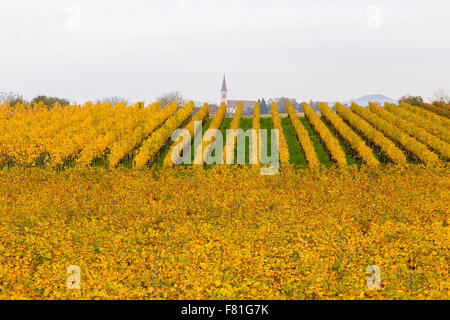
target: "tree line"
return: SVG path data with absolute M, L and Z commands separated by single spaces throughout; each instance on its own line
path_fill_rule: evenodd
M 35 97 L 31 100 L 27 100 L 21 94 L 12 92 L 6 93 L 0 92 L 0 104 L 8 102 L 12 107 L 19 103 L 24 104 L 37 104 L 42 103 L 46 106 L 50 108 L 54 106 L 57 103 L 62 106 L 70 105 L 69 99 L 57 97 L 53 97 L 44 95 L 40 95 Z M 184 99 L 182 94 L 177 91 L 170 92 L 161 94 L 157 97 L 157 101 L 161 101 L 162 107 L 172 102 L 177 101 L 180 107 L 187 103 L 187 100 Z M 111 103 L 111 105 L 115 105 L 118 103 L 124 103 L 128 105 L 130 104 L 130 100 L 124 97 L 118 96 L 113 96 L 109 97 L 106 97 L 92 101 L 96 104 L 105 103 Z
M 0 103 L 8 102 L 12 107 L 19 103 L 24 104 L 35 104 L 42 103 L 47 106 L 50 107 L 54 106 L 57 103 L 63 106 L 65 105 L 69 105 L 70 101 L 67 99 L 55 97 L 51 97 L 43 95 L 40 95 L 34 98 L 30 101 L 28 101 L 20 94 L 11 92 L 9 93 L 0 93 Z
M 0 103 L 2 104 L 6 102 L 13 106 L 18 103 L 27 104 L 36 104 L 41 103 L 50 108 L 54 106 L 57 103 L 62 106 L 68 105 L 71 103 L 68 99 L 43 95 L 39 95 L 28 102 L 21 94 L 9 92 L 11 93 L 0 93 Z M 267 101 L 263 98 L 257 100 L 260 105 L 260 110 L 261 114 L 269 114 L 272 102 L 276 102 L 280 113 L 286 113 L 286 102 L 289 101 L 297 112 L 303 112 L 302 103 L 293 98 L 283 97 L 277 97 L 279 98 L 268 99 Z M 179 91 L 174 91 L 161 94 L 157 97 L 157 101 L 160 101 L 162 106 L 164 106 L 174 101 L 178 102 L 178 106 L 182 107 L 187 101 Z M 434 92 L 432 103 L 438 106 L 444 104 L 450 105 L 450 91 L 442 89 Z M 112 96 L 95 100 L 94 103 L 110 103 L 114 105 L 118 103 L 123 103 L 130 104 L 130 101 L 126 98 L 118 96 Z M 424 98 L 421 96 L 405 95 L 398 101 L 407 103 L 416 106 L 420 106 L 425 104 Z M 312 100 L 308 103 L 315 111 L 319 111 L 319 102 L 313 102 Z
M 432 104 L 437 104 L 435 105 L 444 104 L 450 105 L 450 91 L 442 89 L 435 91 L 432 100 Z M 421 106 L 425 104 L 424 98 L 421 96 L 405 95 L 398 101 L 403 102 L 404 102 L 414 106 Z

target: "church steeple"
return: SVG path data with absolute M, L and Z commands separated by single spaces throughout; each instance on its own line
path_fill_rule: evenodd
M 228 91 L 227 89 L 225 76 L 224 74 L 223 81 L 221 92 L 221 103 L 223 103 L 227 104 L 228 96 Z
M 222 87 L 221 91 L 227 91 L 226 82 L 225 76 L 224 74 Z

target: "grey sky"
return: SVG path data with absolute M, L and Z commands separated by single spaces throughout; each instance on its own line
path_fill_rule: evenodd
M 22 93 L 28 98 L 41 94 L 65 97 L 79 102 L 111 95 L 125 96 L 133 100 L 152 100 L 160 93 L 173 90 L 181 91 L 187 99 L 218 102 L 223 73 L 226 73 L 230 99 L 251 99 L 287 96 L 302 100 L 346 100 L 367 94 L 380 93 L 396 98 L 408 93 L 431 97 L 434 89 L 450 89 L 450 0 L 417 1 L 413 0 L 380 1 L 282 0 L 232 0 L 222 1 L 208 0 L 124 1 L 120 0 L 72 1 L 57 0 L 13 1 L 0 0 L 0 92 L 11 91 Z

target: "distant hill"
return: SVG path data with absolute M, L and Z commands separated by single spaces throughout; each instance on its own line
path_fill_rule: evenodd
M 383 105 L 384 105 L 385 102 L 391 103 L 398 104 L 398 100 L 396 100 L 380 94 L 376 94 L 372 95 L 368 95 L 361 97 L 357 99 L 353 99 L 349 101 L 350 105 L 352 101 L 362 106 L 368 106 L 370 101 L 371 102 L 377 102 Z

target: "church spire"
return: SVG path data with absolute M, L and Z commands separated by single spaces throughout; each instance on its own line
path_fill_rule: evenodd
M 226 82 L 225 76 L 224 74 L 222 87 L 221 91 L 223 92 L 226 92 L 227 91 Z
M 225 76 L 224 74 L 223 81 L 221 92 L 221 103 L 223 103 L 227 104 L 228 97 L 228 93 L 226 83 Z

